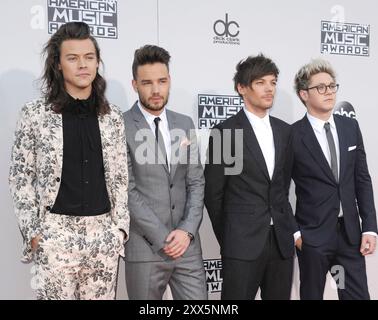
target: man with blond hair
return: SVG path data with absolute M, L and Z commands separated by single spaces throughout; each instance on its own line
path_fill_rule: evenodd
M 357 120 L 333 114 L 336 98 L 336 93 L 339 87 L 333 68 L 327 61 L 318 59 L 312 61 L 301 68 L 295 76 L 295 89 L 298 96 L 307 109 L 306 116 L 292 125 L 293 143 L 293 160 L 292 177 L 295 183 L 297 200 L 296 209 L 296 219 L 299 226 L 302 241 L 297 241 L 297 251 L 300 270 L 300 298 L 322 300 L 323 296 L 327 271 L 331 272 L 338 286 L 338 295 L 340 300 L 369 299 L 366 271 L 365 256 L 373 253 L 376 246 L 377 227 L 373 193 L 361 132 Z

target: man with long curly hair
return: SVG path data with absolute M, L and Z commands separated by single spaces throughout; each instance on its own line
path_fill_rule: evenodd
M 98 44 L 90 34 L 89 26 L 81 22 L 71 22 L 62 26 L 49 40 L 44 49 L 46 57 L 43 78 L 43 97 L 26 104 L 22 110 L 17 126 L 13 148 L 9 181 L 17 218 L 24 244 L 23 261 L 34 261 L 36 265 L 36 289 L 38 299 L 114 299 L 117 275 L 119 255 L 123 255 L 123 246 L 128 237 L 129 221 L 127 201 L 128 171 L 124 124 L 120 110 L 105 99 L 106 82 L 98 71 L 101 60 Z

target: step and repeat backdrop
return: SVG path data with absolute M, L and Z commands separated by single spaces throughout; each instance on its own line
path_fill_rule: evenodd
M 134 50 L 145 44 L 156 44 L 168 50 L 172 57 L 170 69 L 172 84 L 168 108 L 189 115 L 197 126 L 203 162 L 205 158 L 209 128 L 238 112 L 243 106 L 243 102 L 234 91 L 232 80 L 237 62 L 249 55 L 264 54 L 274 60 L 280 69 L 277 94 L 271 114 L 291 123 L 303 117 L 305 109 L 293 91 L 293 81 L 296 71 L 311 59 L 321 57 L 329 60 L 335 68 L 340 86 L 335 112 L 348 117 L 357 118 L 362 129 L 376 200 L 378 193 L 377 103 L 376 75 L 378 68 L 378 3 L 373 0 L 308 1 L 294 0 L 281 1 L 273 0 L 260 1 L 240 0 L 193 0 L 187 1 L 155 0 L 2 0 L 0 14 L 0 32 L 2 44 L 0 64 L 0 99 L 1 103 L 0 132 L 0 198 L 1 208 L 0 241 L 2 250 L 0 260 L 0 299 L 34 299 L 33 284 L 33 265 L 19 262 L 21 254 L 21 238 L 13 211 L 7 182 L 11 149 L 16 121 L 20 110 L 25 102 L 38 97 L 43 60 L 40 55 L 43 45 L 62 23 L 73 21 L 83 21 L 89 24 L 101 47 L 104 65 L 101 69 L 108 83 L 107 97 L 124 111 L 129 109 L 137 98 L 131 86 L 132 75 L 131 68 Z M 219 299 L 222 283 L 219 249 L 206 210 L 200 231 L 210 299 Z M 374 255 L 367 258 L 368 280 L 372 299 L 378 299 L 378 257 Z M 123 261 L 120 260 L 117 299 L 127 299 Z M 294 272 L 292 299 L 299 298 L 299 277 L 297 263 Z M 329 278 L 324 299 L 337 299 L 334 282 Z M 291 200 L 294 207 L 295 199 L 292 187 Z M 168 290 L 166 297 L 171 298 Z

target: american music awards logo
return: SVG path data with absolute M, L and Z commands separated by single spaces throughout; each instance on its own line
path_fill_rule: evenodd
M 198 95 L 198 129 L 209 129 L 222 122 L 228 118 L 237 114 L 241 110 L 244 105 L 244 101 L 240 96 L 230 95 L 199 94 Z
M 206 259 L 208 260 L 203 260 L 206 276 L 207 289 L 208 293 L 210 293 L 221 292 L 223 279 L 222 279 L 221 275 L 222 263 L 220 259 Z
M 91 33 L 94 37 L 115 39 L 118 38 L 117 21 L 118 23 L 117 12 L 117 0 L 82 0 L 78 1 L 62 0 L 47 0 L 48 24 L 48 33 L 51 34 L 56 32 L 60 26 L 68 22 L 79 21 L 87 23 L 91 29 Z
M 370 40 L 370 25 L 353 23 L 348 23 L 328 21 L 321 21 L 321 53 L 326 54 L 346 55 L 355 56 L 369 56 Z

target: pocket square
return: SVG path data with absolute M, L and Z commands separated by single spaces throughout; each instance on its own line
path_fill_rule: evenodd
M 352 146 L 348 147 L 348 151 L 351 151 L 356 149 L 356 145 L 354 146 Z

